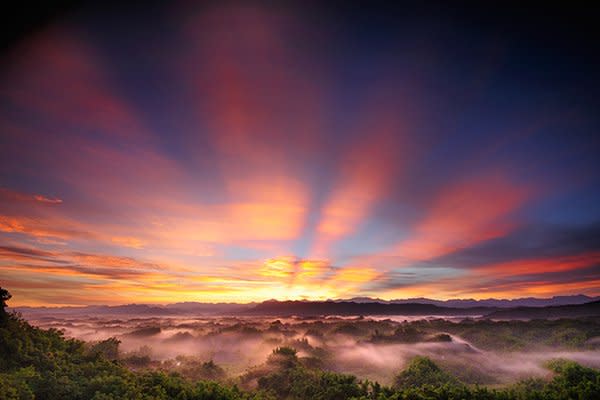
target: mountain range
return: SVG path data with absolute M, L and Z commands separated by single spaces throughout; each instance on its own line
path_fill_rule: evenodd
M 176 303 L 164 305 L 134 304 L 112 306 L 102 305 L 95 305 L 75 307 L 17 307 L 13 309 L 25 315 L 120 315 L 153 316 L 248 315 L 282 316 L 289 315 L 309 316 L 332 315 L 410 315 L 459 316 L 484 316 L 492 318 L 527 318 L 568 317 L 570 313 L 574 316 L 589 315 L 600 315 L 600 297 L 591 297 L 583 295 L 557 296 L 550 298 L 493 299 L 477 300 L 471 299 L 435 300 L 424 298 L 389 300 L 374 299 L 365 297 L 342 300 L 312 301 L 284 301 L 270 300 L 259 303 L 208 303 L 190 302 Z
M 497 299 L 493 298 L 477 300 L 473 299 L 461 299 L 437 300 L 426 298 L 412 298 L 406 299 L 384 300 L 378 298 L 358 297 L 340 300 L 334 300 L 340 302 L 354 302 L 358 303 L 371 302 L 375 302 L 387 304 L 405 304 L 409 303 L 426 304 L 430 304 L 445 307 L 467 308 L 472 307 L 493 307 L 502 308 L 525 307 L 536 307 L 557 306 L 575 304 L 582 304 L 600 300 L 600 296 L 592 297 L 580 294 L 579 295 L 561 296 L 556 296 L 549 298 L 539 298 L 531 297 L 512 299 Z

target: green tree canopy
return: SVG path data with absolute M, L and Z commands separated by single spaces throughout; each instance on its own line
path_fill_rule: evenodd
M 417 356 L 410 361 L 406 369 L 403 370 L 396 378 L 394 384 L 396 388 L 419 387 L 427 385 L 438 386 L 451 384 L 455 385 L 459 383 L 458 380 L 443 370 L 428 357 Z

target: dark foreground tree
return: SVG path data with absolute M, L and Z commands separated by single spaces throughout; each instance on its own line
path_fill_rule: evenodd
M 7 314 L 5 309 L 7 306 L 6 301 L 7 301 L 12 297 L 10 293 L 5 289 L 1 287 L 0 288 L 0 321 L 5 321 L 7 317 Z
M 7 301 L 12 297 L 10 293 L 5 289 L 1 287 L 0 288 L 0 308 L 1 308 L 3 312 L 7 306 L 6 301 Z

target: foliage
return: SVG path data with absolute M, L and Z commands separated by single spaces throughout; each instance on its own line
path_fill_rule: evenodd
M 276 348 L 266 362 L 274 369 L 258 379 L 258 387 L 266 392 L 274 394 L 277 398 L 286 399 L 341 400 L 359 396 L 362 392 L 355 376 L 339 374 L 308 368 L 301 363 L 297 356 L 296 350 L 288 347 Z
M 245 393 L 233 386 L 226 386 L 211 382 L 186 380 L 181 375 L 155 371 L 131 372 L 117 360 L 119 341 L 113 338 L 89 345 L 75 339 L 65 339 L 60 331 L 34 328 L 15 314 L 7 314 L 0 324 L 0 400 L 23 400 L 27 399 L 50 400 L 68 399 L 79 400 L 106 400 L 117 399 L 154 400 L 171 399 L 200 400 L 214 400 L 269 399 L 260 393 Z
M 421 387 L 427 385 L 439 386 L 446 385 L 453 385 L 458 384 L 457 379 L 444 371 L 428 358 L 421 356 L 417 356 L 410 361 L 408 367 L 404 370 L 396 377 L 394 386 L 398 388 L 411 387 Z
M 7 290 L 0 287 L 0 307 L 1 311 L 0 312 L 4 312 L 4 310 L 7 306 L 6 301 L 7 301 L 12 297 L 8 291 Z
M 589 318 L 523 321 L 517 320 L 504 321 L 480 320 L 465 320 L 458 323 L 441 319 L 434 321 L 417 321 L 410 323 L 417 329 L 425 331 L 429 330 L 433 333 L 446 332 L 459 336 L 483 350 L 506 351 L 542 351 L 549 348 L 556 349 L 585 350 L 597 348 L 598 344 L 594 343 L 592 339 L 600 336 L 600 318 L 596 317 Z
M 224 369 L 218 365 L 213 360 L 205 361 L 195 357 L 181 355 L 176 357 L 174 361 L 169 361 L 162 364 L 161 368 L 167 370 L 176 372 L 186 378 L 193 381 L 198 380 L 224 381 L 227 375 Z

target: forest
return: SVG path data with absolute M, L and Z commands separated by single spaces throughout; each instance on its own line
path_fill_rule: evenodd
M 0 316 L 0 399 L 185 399 L 222 400 L 245 399 L 391 400 L 410 399 L 600 399 L 600 370 L 563 357 L 542 361 L 544 373 L 507 382 L 490 383 L 489 377 L 465 370 L 464 366 L 452 361 L 452 352 L 445 346 L 428 355 L 426 350 L 408 354 L 403 367 L 394 372 L 392 379 L 385 383 L 343 372 L 342 358 L 331 357 L 332 348 L 313 346 L 308 338 L 330 334 L 363 337 L 353 345 L 375 346 L 379 345 L 412 346 L 424 345 L 441 346 L 457 340 L 453 335 L 458 335 L 472 344 L 460 343 L 466 352 L 487 356 L 487 349 L 495 349 L 501 354 L 533 354 L 543 348 L 563 349 L 562 354 L 570 354 L 568 350 L 592 354 L 596 344 L 594 338 L 600 335 L 600 322 L 594 319 L 542 321 L 509 321 L 469 320 L 458 323 L 445 320 L 401 322 L 362 319 L 308 322 L 304 321 L 294 325 L 294 330 L 304 330 L 304 340 L 288 334 L 289 340 L 269 341 L 274 346 L 263 360 L 237 374 L 232 374 L 228 366 L 204 357 L 189 355 L 157 359 L 152 348 L 141 346 L 137 351 L 124 351 L 121 347 L 121 337 L 110 337 L 101 340 L 85 341 L 67 337 L 61 330 L 55 328 L 43 329 L 33 326 L 17 313 L 5 311 L 10 294 L 3 289 Z M 264 322 L 219 324 L 222 334 L 258 335 Z M 291 330 L 287 322 L 273 321 L 265 329 L 273 331 Z M 152 337 L 162 328 L 145 329 L 135 335 Z M 498 356 L 493 362 L 502 363 L 504 359 Z

